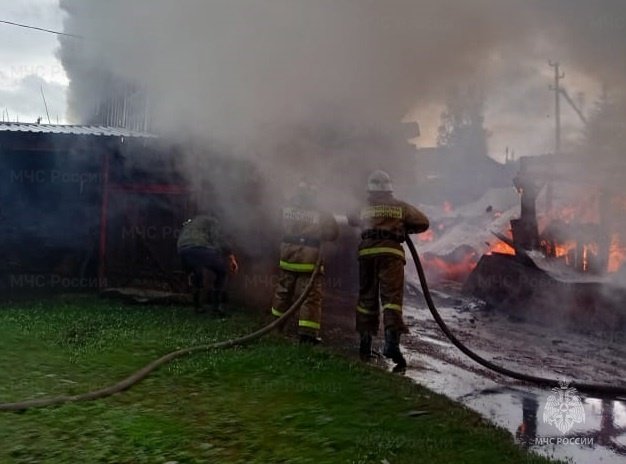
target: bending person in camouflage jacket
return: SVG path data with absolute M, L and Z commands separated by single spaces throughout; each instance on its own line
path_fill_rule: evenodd
M 194 306 L 197 312 L 202 312 L 202 306 L 205 269 L 213 272 L 215 276 L 213 288 L 209 298 L 213 311 L 220 315 L 225 315 L 224 304 L 226 297 L 225 289 L 227 281 L 228 271 L 236 273 L 238 269 L 238 263 L 230 245 L 225 238 L 216 218 L 210 215 L 199 215 L 185 222 L 177 242 L 177 249 L 181 259 L 184 270 L 191 275 L 191 283 L 194 301 Z

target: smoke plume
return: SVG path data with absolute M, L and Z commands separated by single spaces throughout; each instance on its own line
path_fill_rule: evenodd
M 449 89 L 472 84 L 481 88 L 487 99 L 487 126 L 493 134 L 489 144 L 498 152 L 508 137 L 520 146 L 517 153 L 532 154 L 551 145 L 549 92 L 550 74 L 547 59 L 559 60 L 567 68 L 571 85 L 581 91 L 596 92 L 603 83 L 619 94 L 625 80 L 624 41 L 626 6 L 621 0 L 590 2 L 583 0 L 518 1 L 510 0 L 312 0 L 140 0 L 128 1 L 60 0 L 66 14 L 65 31 L 86 36 L 86 40 L 63 39 L 60 55 L 71 80 L 69 99 L 71 120 L 88 122 L 116 79 L 123 79 L 142 87 L 149 96 L 152 129 L 180 143 L 190 139 L 210 141 L 212 146 L 254 162 L 276 185 L 290 187 L 302 176 L 316 179 L 333 199 L 359 186 L 367 169 L 381 166 L 398 175 L 412 172 L 414 153 L 405 140 L 417 134 L 404 131 L 400 122 L 409 113 L 431 124 L 440 115 L 423 112 L 442 104 Z

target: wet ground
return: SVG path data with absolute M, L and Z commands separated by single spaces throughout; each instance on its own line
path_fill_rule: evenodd
M 509 430 L 521 445 L 543 455 L 568 460 L 577 464 L 626 462 L 626 399 L 596 399 L 579 394 L 585 417 L 563 434 L 554 424 L 543 422 L 548 398 L 557 394 L 546 389 L 532 387 L 487 370 L 466 357 L 447 340 L 426 308 L 420 294 L 407 295 L 407 321 L 410 325 L 411 335 L 403 339 L 410 367 L 407 374 L 418 383 L 458 401 L 478 412 L 494 423 Z M 449 293 L 438 293 L 437 303 L 444 319 L 462 342 L 482 356 L 510 369 L 539 376 L 590 383 L 622 384 L 626 370 L 626 335 L 617 333 L 585 333 L 568 328 L 564 321 L 547 324 L 523 320 L 522 315 L 514 316 L 489 311 L 480 305 Z

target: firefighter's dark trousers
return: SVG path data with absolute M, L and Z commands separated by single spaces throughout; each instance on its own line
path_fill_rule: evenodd
M 378 331 L 380 314 L 380 305 L 382 305 L 384 327 L 395 330 L 399 333 L 408 333 L 402 317 L 404 281 L 404 260 L 398 256 L 383 254 L 359 257 L 359 274 L 360 278 L 359 299 L 356 315 L 356 330 L 361 333 L 368 332 L 375 335 Z
M 307 272 L 294 272 L 280 269 L 272 305 L 272 314 L 277 317 L 280 317 L 302 293 L 312 274 Z M 307 335 L 318 336 L 321 324 L 323 275 L 319 274 L 315 277 L 312 287 L 299 310 L 298 326 L 298 330 L 301 335 Z
M 185 273 L 192 273 L 192 284 L 194 288 L 201 289 L 204 285 L 203 270 L 207 269 L 213 272 L 215 276 L 214 285 L 214 291 L 219 292 L 223 292 L 225 288 L 228 272 L 227 263 L 226 259 L 221 251 L 214 248 L 202 247 L 189 247 L 178 250 Z

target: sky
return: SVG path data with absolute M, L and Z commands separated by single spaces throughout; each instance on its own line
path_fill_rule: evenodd
M 554 93 L 549 90 L 554 81 L 554 68 L 549 66 L 551 56 L 547 54 L 529 59 L 515 69 L 502 56 L 494 55 L 489 77 L 486 81 L 485 87 L 488 91 L 485 102 L 485 126 L 489 133 L 488 142 L 490 156 L 500 161 L 504 160 L 507 147 L 516 157 L 538 155 L 553 152 L 555 143 L 554 102 Z M 584 113 L 588 114 L 602 94 L 602 83 L 571 66 L 561 63 L 561 71 L 565 70 L 566 76 L 561 82 L 574 101 L 584 109 Z M 441 104 L 434 104 L 428 107 L 415 109 L 408 118 L 420 121 L 423 136 L 413 141 L 419 146 L 432 146 L 436 144 L 437 129 L 440 124 L 440 116 L 445 107 Z M 572 146 L 579 142 L 583 134 L 584 125 L 573 109 L 561 97 L 561 118 L 563 146 Z
M 51 123 L 66 122 L 68 78 L 56 54 L 59 47 L 59 43 L 56 35 L 4 24 L 0 24 L 0 109 L 4 114 L 0 120 L 7 120 L 6 111 L 11 121 L 34 122 L 41 116 L 43 122 L 48 122 L 41 91 L 42 87 L 47 102 Z M 59 7 L 58 0 L 0 0 L 0 19 L 59 31 L 63 31 L 63 13 Z

